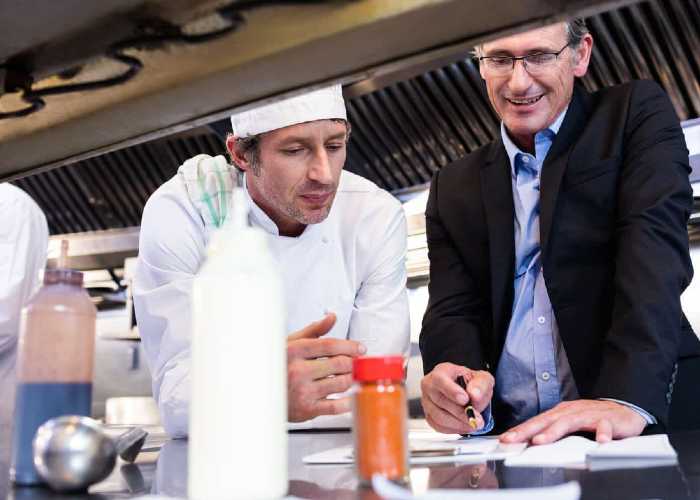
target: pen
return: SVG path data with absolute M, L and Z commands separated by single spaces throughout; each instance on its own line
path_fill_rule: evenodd
M 477 427 L 477 422 L 473 406 L 471 404 L 467 404 L 464 409 L 470 426 L 474 429 L 478 428 Z M 463 376 L 459 376 L 456 380 L 456 382 L 460 387 L 466 391 L 466 382 Z

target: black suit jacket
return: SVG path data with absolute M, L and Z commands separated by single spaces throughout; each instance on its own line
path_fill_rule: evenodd
M 687 151 L 679 121 L 665 92 L 653 82 L 638 81 L 589 94 L 577 85 L 567 113 L 543 165 L 541 175 L 540 230 L 544 279 L 578 391 L 582 398 L 613 398 L 639 405 L 665 424 L 671 399 L 673 372 L 679 357 L 700 354 L 700 345 L 682 312 L 679 297 L 692 278 L 686 226 L 692 204 Z M 423 322 L 420 345 L 426 374 L 443 361 L 495 372 L 503 347 L 513 305 L 514 253 L 514 213 L 509 160 L 500 139 L 443 168 L 433 177 L 426 214 L 430 266 L 429 304 Z M 496 421 L 509 420 L 496 403 L 493 410 Z

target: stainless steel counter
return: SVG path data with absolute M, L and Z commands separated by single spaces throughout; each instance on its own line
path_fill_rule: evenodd
M 582 499 L 636 499 L 640 498 L 683 499 L 700 498 L 700 432 L 671 435 L 671 440 L 679 454 L 679 466 L 594 472 L 554 468 L 505 468 L 501 461 L 475 465 L 443 464 L 415 466 L 410 469 L 413 492 L 419 493 L 431 488 L 520 488 L 553 485 L 573 480 L 579 481 L 583 491 Z M 181 498 L 186 494 L 187 462 L 187 441 L 165 441 L 160 451 L 142 453 L 137 464 L 119 464 L 112 475 L 105 481 L 91 488 L 91 494 L 80 496 L 59 496 L 41 489 L 12 489 L 7 480 L 8 441 L 6 432 L 1 432 L 0 438 L 0 498 L 25 499 L 87 498 L 92 499 L 131 498 L 146 494 L 158 494 Z M 361 499 L 378 498 L 370 491 L 358 490 L 354 470 L 349 466 L 307 466 L 302 463 L 302 456 L 351 443 L 351 434 L 347 432 L 330 433 L 308 432 L 290 433 L 289 446 L 289 494 L 302 498 L 325 499 Z M 236 472 L 231 470 L 231 480 L 235 480 Z

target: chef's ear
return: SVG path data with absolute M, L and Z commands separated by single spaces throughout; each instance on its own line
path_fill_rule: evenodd
M 228 134 L 226 141 L 226 148 L 229 154 L 232 164 L 245 171 L 249 169 L 248 162 L 242 148 L 238 142 L 237 138 L 232 134 Z

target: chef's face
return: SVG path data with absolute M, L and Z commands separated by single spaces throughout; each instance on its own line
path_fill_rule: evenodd
M 575 77 L 581 77 L 586 73 L 592 46 L 592 37 L 586 34 L 577 47 L 569 46 L 563 49 L 555 61 L 550 65 L 541 68 L 533 67 L 526 69 L 521 61 L 516 61 L 514 68 L 503 74 L 490 70 L 484 63 L 480 65 L 481 74 L 485 81 L 489 98 L 496 112 L 503 122 L 511 137 L 520 147 L 531 150 L 534 143 L 534 134 L 549 127 L 567 106 L 572 96 Z M 568 34 L 564 22 L 554 25 L 529 31 L 486 43 L 480 48 L 484 56 L 521 56 L 537 53 L 557 53 L 568 43 Z
M 329 214 L 336 192 L 341 172 L 346 158 L 347 126 L 345 122 L 330 120 L 317 120 L 287 127 L 262 134 L 259 144 L 258 165 L 251 165 L 249 161 L 237 162 L 242 169 L 246 170 L 247 188 L 255 203 L 277 224 L 280 234 L 292 236 L 300 234 L 306 225 L 322 222 Z

